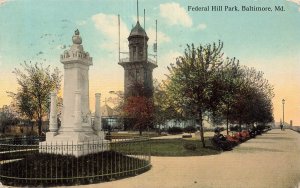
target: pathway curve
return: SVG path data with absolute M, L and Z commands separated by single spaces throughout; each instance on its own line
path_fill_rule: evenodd
M 248 141 L 230 151 L 218 155 L 210 156 L 182 157 L 152 157 L 152 169 L 145 173 L 135 177 L 109 182 L 91 185 L 85 185 L 79 187 L 102 188 L 194 188 L 247 188 L 291 188 L 300 187 L 300 134 L 290 130 L 282 131 L 276 129 Z

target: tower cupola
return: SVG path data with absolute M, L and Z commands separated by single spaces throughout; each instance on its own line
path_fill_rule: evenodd
M 129 44 L 129 57 L 130 61 L 146 61 L 148 56 L 147 51 L 148 46 L 147 43 L 149 38 L 148 37 L 144 29 L 145 28 L 142 28 L 138 20 L 136 24 L 132 29 L 128 38 Z
M 131 38 L 141 37 L 144 38 L 144 36 L 147 41 L 148 41 L 149 38 L 148 37 L 144 29 L 145 28 L 142 28 L 139 22 L 138 20 L 135 26 L 136 27 L 133 27 L 128 38 L 129 41 Z

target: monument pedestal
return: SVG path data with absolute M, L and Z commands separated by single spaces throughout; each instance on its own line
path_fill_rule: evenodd
M 89 78 L 88 74 L 89 68 L 92 64 L 92 57 L 90 57 L 89 53 L 84 51 L 82 44 L 81 46 L 82 40 L 77 29 L 72 38 L 73 44 L 70 49 L 65 51 L 61 57 L 61 63 L 64 64 L 64 87 L 63 98 L 62 121 L 61 126 L 58 130 L 57 121 L 57 110 L 56 93 L 52 91 L 51 96 L 50 120 L 49 125 L 50 132 L 46 133 L 46 141 L 40 143 L 40 153 L 48 153 L 79 156 L 109 150 L 110 148 L 110 142 L 105 139 L 104 133 L 101 129 L 100 99 L 101 95 L 100 93 L 96 93 L 95 119 L 94 124 L 92 123 L 91 114 L 89 107 Z
M 72 155 L 77 157 L 81 156 L 110 150 L 110 141 L 104 139 L 104 132 L 101 132 L 102 136 L 99 136 L 93 133 L 89 132 L 71 132 L 67 133 L 51 134 L 51 132 L 50 132 L 46 134 L 46 141 L 40 143 L 40 147 L 39 152 L 42 153 L 58 154 L 65 155 Z

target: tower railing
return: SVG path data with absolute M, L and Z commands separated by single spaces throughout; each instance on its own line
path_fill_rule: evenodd
M 134 62 L 145 61 L 146 59 L 141 60 L 137 58 L 136 58 L 131 61 L 129 57 L 125 57 L 127 58 L 120 58 L 120 62 L 119 63 Z M 154 60 L 150 58 L 147 58 L 147 63 L 151 63 L 157 65 L 157 62 Z

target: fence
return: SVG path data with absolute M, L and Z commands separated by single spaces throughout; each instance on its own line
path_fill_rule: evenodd
M 97 141 L 78 144 L 68 143 L 61 144 L 55 143 L 44 145 L 39 144 L 40 139 L 33 138 L 0 140 L 0 180 L 4 185 L 19 186 L 40 186 L 63 185 L 70 185 L 87 184 L 118 179 L 138 174 L 150 169 L 151 165 L 150 146 L 150 142 L 149 138 L 141 137 L 126 137 L 121 138 L 114 138 L 109 142 Z M 88 152 L 83 155 L 77 157 L 71 153 L 82 150 L 84 148 Z M 67 153 L 62 153 L 61 148 L 68 151 Z M 110 148 L 105 151 L 100 148 Z

